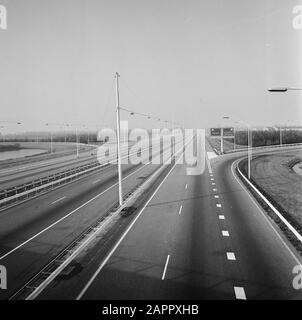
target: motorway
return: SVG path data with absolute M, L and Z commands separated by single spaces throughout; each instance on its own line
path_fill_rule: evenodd
M 114 237 L 89 250 L 84 257 L 75 260 L 73 264 L 77 271 L 61 275 L 42 292 L 38 299 L 222 299 L 302 299 L 302 292 L 293 289 L 292 284 L 293 278 L 292 269 L 301 262 L 301 258 L 293 247 L 245 189 L 234 173 L 235 162 L 242 157 L 242 152 L 213 158 L 202 176 L 186 176 L 186 165 L 177 164 L 133 220 L 128 228 L 124 228 L 119 237 Z
M 64 271 L 40 294 L 39 299 L 302 299 L 302 294 L 292 288 L 293 275 L 292 271 L 295 265 L 300 264 L 301 259 L 297 252 L 249 194 L 234 173 L 235 162 L 246 154 L 240 152 L 212 158 L 203 174 L 198 176 L 187 176 L 185 164 L 175 164 L 158 187 L 148 193 L 148 201 L 140 207 L 138 213 L 122 221 L 113 232 L 83 254 L 73 262 L 69 272 Z M 44 265 L 96 219 L 116 203 L 117 192 L 116 179 L 116 168 L 112 166 L 81 179 L 81 183 L 72 183 L 0 213 L 0 263 L 8 267 L 8 291 L 0 291 L 0 299 L 7 299 Z M 126 192 L 156 169 L 156 165 L 124 165 L 123 169 L 125 174 L 124 187 Z M 207 146 L 209 152 L 213 151 Z
M 79 235 L 99 218 L 106 215 L 108 211 L 117 203 L 117 165 L 110 165 L 103 168 L 76 181 L 24 202 L 0 212 L 0 264 L 4 265 L 9 270 L 8 275 L 9 288 L 5 291 L 0 290 L 0 299 L 7 299 Z M 161 165 L 147 163 L 138 165 L 126 164 L 122 166 L 123 174 L 123 190 L 125 195 L 143 181 Z
M 44 160 L 33 163 L 22 164 L 16 165 L 12 168 L 0 168 L 0 191 L 2 190 L 32 182 L 32 181 L 52 175 L 60 173 L 63 171 L 69 170 L 77 167 L 86 165 L 96 161 L 97 159 L 97 145 L 94 150 L 83 151 L 79 154 L 79 158 L 74 155 L 60 156 L 60 157 L 53 159 Z M 122 146 L 122 154 L 126 154 L 128 146 Z M 129 148 L 132 144 L 130 141 Z
M 74 155 L 61 156 L 54 159 L 47 159 L 31 163 L 22 164 L 21 163 L 10 168 L 0 168 L 0 189 L 4 190 L 8 188 L 27 183 L 36 179 L 44 177 L 53 174 L 78 166 L 82 165 L 87 164 L 96 159 L 96 150 L 90 150 L 88 151 L 82 151 L 78 158 Z

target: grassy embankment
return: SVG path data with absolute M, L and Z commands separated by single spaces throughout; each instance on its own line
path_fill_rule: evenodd
M 294 165 L 302 161 L 302 150 L 300 151 L 290 151 L 286 154 L 272 154 L 257 156 L 252 160 L 251 169 L 251 179 L 254 184 L 291 224 L 302 234 L 302 176 L 296 173 L 293 169 Z M 276 217 L 275 213 L 262 201 L 260 201 L 262 205 L 268 213 L 271 218 L 276 222 L 299 251 L 302 252 L 302 246 L 285 226 L 280 219 Z M 247 167 L 246 160 L 241 162 L 240 168 L 246 175 Z

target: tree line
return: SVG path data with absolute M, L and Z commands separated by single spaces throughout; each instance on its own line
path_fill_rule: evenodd
M 280 133 L 280 129 L 271 128 L 267 130 L 253 130 L 250 132 L 252 139 L 251 138 L 253 147 L 272 145 L 280 145 L 280 137 L 283 144 L 287 144 L 302 143 L 302 129 L 291 129 L 287 128 L 281 130 L 281 136 Z M 235 143 L 242 146 L 247 145 L 248 141 L 248 135 L 246 130 L 235 131 Z M 234 142 L 233 138 L 226 138 L 224 139 L 230 141 Z

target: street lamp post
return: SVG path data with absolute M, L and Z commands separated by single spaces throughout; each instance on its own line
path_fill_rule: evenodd
M 248 135 L 247 139 L 248 139 L 247 143 L 247 147 L 248 163 L 248 178 L 250 181 L 251 175 L 251 169 L 252 151 L 252 140 L 251 129 L 249 124 L 242 121 L 236 121 L 236 123 L 242 124 L 246 126 L 247 128 L 247 135 Z M 223 119 L 232 119 L 229 117 L 223 117 Z M 234 138 L 235 140 L 235 135 Z
M 250 181 L 251 175 L 251 167 L 252 151 L 251 138 L 250 131 L 250 127 L 251 126 L 247 125 L 248 131 L 248 178 Z
M 279 87 L 277 88 L 272 88 L 268 89 L 269 92 L 276 93 L 284 93 L 288 91 L 301 91 L 302 89 L 302 88 L 288 87 Z
M 252 143 L 253 145 L 252 139 L 251 128 L 249 124 L 242 121 L 237 121 L 237 123 L 240 123 L 246 126 L 247 128 L 248 142 L 247 140 L 248 147 L 247 145 L 248 151 L 247 149 L 248 157 L 248 178 L 250 181 L 251 175 L 251 169 L 252 151 Z
M 247 131 L 248 139 L 247 144 L 248 162 L 248 178 L 250 181 L 251 175 L 251 169 L 252 151 L 252 143 L 253 145 L 252 139 L 251 128 L 249 124 L 242 121 L 237 121 L 237 123 L 245 125 L 247 127 Z
M 269 92 L 274 93 L 285 93 L 289 91 L 302 91 L 302 88 L 292 87 L 279 87 L 275 88 L 272 88 L 268 89 Z M 283 144 L 282 133 L 282 129 L 280 125 L 280 146 L 284 145 Z
M 79 147 L 78 134 L 78 130 L 77 126 L 75 126 L 76 140 L 76 157 L 79 158 Z
M 0 128 L 3 129 L 2 132 L 2 141 L 5 142 L 6 138 L 7 135 L 8 137 L 8 134 L 5 134 L 5 127 L 3 124 Z M 0 121 L 0 123 L 5 123 L 7 126 L 7 122 L 9 125 L 18 124 L 16 125 L 20 125 L 23 123 L 19 122 L 5 121 Z
M 90 140 L 90 138 L 89 127 L 85 125 L 83 125 L 84 130 L 87 130 L 87 143 L 89 146 Z
M 76 157 L 79 158 L 79 147 L 78 134 L 78 130 L 77 125 L 67 124 L 66 123 L 66 127 L 69 127 L 74 126 L 75 128 L 75 135 L 76 151 Z
M 4 133 L 5 127 L 3 126 L 0 127 L 2 130 L 3 128 L 2 133 L 2 141 L 4 144 L 5 140 L 5 131 Z
M 223 138 L 223 127 L 221 127 L 221 142 L 220 145 L 221 153 L 222 155 L 224 151 Z
M 121 206 L 123 205 L 123 201 L 122 182 L 122 176 L 121 157 L 120 137 L 120 114 L 119 95 L 119 82 L 118 80 L 120 76 L 117 71 L 115 75 L 116 81 L 116 117 L 117 137 L 117 154 L 118 168 L 118 172 L 119 192 L 119 205 Z
M 65 131 L 65 145 L 67 142 L 67 136 L 68 132 L 67 127 L 69 127 L 69 124 L 64 125 L 66 126 Z
M 50 128 L 50 152 L 53 153 L 53 140 L 52 131 Z M 45 123 L 47 124 L 45 125 L 49 127 L 49 123 Z

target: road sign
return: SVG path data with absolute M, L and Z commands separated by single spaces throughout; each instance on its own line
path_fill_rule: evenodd
M 226 137 L 233 137 L 234 135 L 234 128 L 230 127 L 228 128 L 223 128 L 223 136 Z
M 211 128 L 210 130 L 211 136 L 221 136 L 221 128 Z

